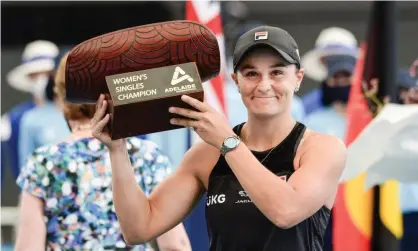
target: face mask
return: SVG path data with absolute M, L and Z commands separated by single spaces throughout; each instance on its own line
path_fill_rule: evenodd
M 346 86 L 329 87 L 327 84 L 323 83 L 322 86 L 322 103 L 324 106 L 328 106 L 332 104 L 337 101 L 341 102 L 345 104 L 348 102 L 349 95 L 351 86 L 350 85 Z
M 47 100 L 52 101 L 53 101 L 55 96 L 54 92 L 53 88 L 54 90 L 54 83 L 55 85 L 53 78 L 51 77 L 49 77 L 45 92 L 45 93 Z
M 32 89 L 32 93 L 34 97 L 40 100 L 45 100 L 46 96 L 46 88 L 48 84 L 49 78 L 49 76 L 47 75 L 39 75 L 34 81 Z

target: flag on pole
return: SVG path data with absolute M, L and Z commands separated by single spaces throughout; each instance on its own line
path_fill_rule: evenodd
M 372 191 L 364 191 L 365 173 L 358 177 L 345 183 L 340 184 L 333 212 L 333 250 L 338 251 L 370 251 L 370 247 L 372 231 L 372 217 L 373 195 Z M 369 109 L 362 91 L 363 70 L 364 70 L 365 53 L 367 45 L 362 44 L 361 49 L 361 54 L 358 58 L 354 75 L 353 81 L 347 106 L 347 118 L 348 124 L 345 140 L 347 147 L 353 141 L 362 130 L 372 119 L 372 115 Z
M 225 57 L 225 48 L 221 16 L 221 7 L 219 1 L 205 0 L 188 0 L 186 3 L 186 19 L 200 23 L 206 26 L 216 35 L 219 44 L 221 63 L 221 69 L 218 76 L 204 83 L 203 84 L 205 95 L 205 102 L 215 109 L 227 116 L 226 99 L 225 95 L 224 74 L 226 68 Z M 191 214 L 185 221 L 186 229 L 189 235 L 193 250 L 208 250 L 209 245 L 205 219 L 205 198 L 203 198 Z M 201 139 L 195 132 L 188 129 L 188 148 L 199 140 Z
M 390 182 L 374 189 L 365 190 L 365 172 L 357 177 L 340 185 L 336 200 L 333 218 L 333 242 L 335 251 L 349 251 L 353 250 L 360 251 L 382 250 L 393 251 L 397 250 L 397 243 L 402 234 L 402 218 L 399 205 L 399 185 L 395 182 Z M 361 47 L 361 54 L 358 60 L 347 108 L 347 115 L 348 127 L 346 135 L 346 143 L 348 147 L 373 118 L 373 114 L 381 104 L 383 97 L 387 95 L 393 96 L 394 92 L 396 66 L 394 53 L 395 49 L 394 43 L 396 36 L 393 31 L 394 27 L 394 3 L 386 2 L 374 2 L 367 40 Z M 363 90 L 369 85 L 374 78 L 379 80 L 378 90 L 375 96 L 366 98 Z

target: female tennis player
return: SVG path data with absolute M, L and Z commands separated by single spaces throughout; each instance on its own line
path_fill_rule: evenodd
M 206 219 L 210 241 L 210 250 L 246 251 L 302 250 L 322 250 L 322 241 L 346 158 L 346 147 L 338 138 L 309 130 L 291 117 L 290 108 L 294 92 L 300 87 L 304 74 L 304 69 L 300 67 L 300 59 L 297 44 L 286 31 L 276 27 L 262 26 L 247 32 L 240 37 L 234 50 L 234 71 L 232 75 L 248 112 L 248 121 L 230 128 L 227 119 L 207 104 L 185 95 L 181 99 L 198 110 L 196 111 L 171 106 L 169 111 L 180 118 L 171 120 L 172 124 L 193 128 L 203 140 L 191 147 L 175 172 L 166 179 L 147 197 L 135 181 L 124 140 L 111 140 L 103 128 L 110 121 L 106 110 L 107 104 L 102 94 L 97 103 L 97 111 L 91 122 L 93 135 L 109 148 L 113 176 L 112 180 L 115 206 L 123 234 L 128 243 L 142 243 L 162 234 L 183 221 L 206 191 Z

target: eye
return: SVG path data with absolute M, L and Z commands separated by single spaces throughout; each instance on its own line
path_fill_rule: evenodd
M 283 75 L 283 71 L 279 70 L 273 70 L 272 73 L 273 76 L 276 76 Z
M 257 72 L 253 71 L 247 71 L 249 72 L 245 73 L 245 76 L 248 77 L 254 77 L 258 75 Z

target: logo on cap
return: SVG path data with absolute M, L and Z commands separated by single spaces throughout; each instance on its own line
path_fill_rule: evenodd
M 268 33 L 267 31 L 264 31 L 260 32 L 256 32 L 255 35 L 254 39 L 255 41 L 262 40 L 267 40 L 268 38 Z

